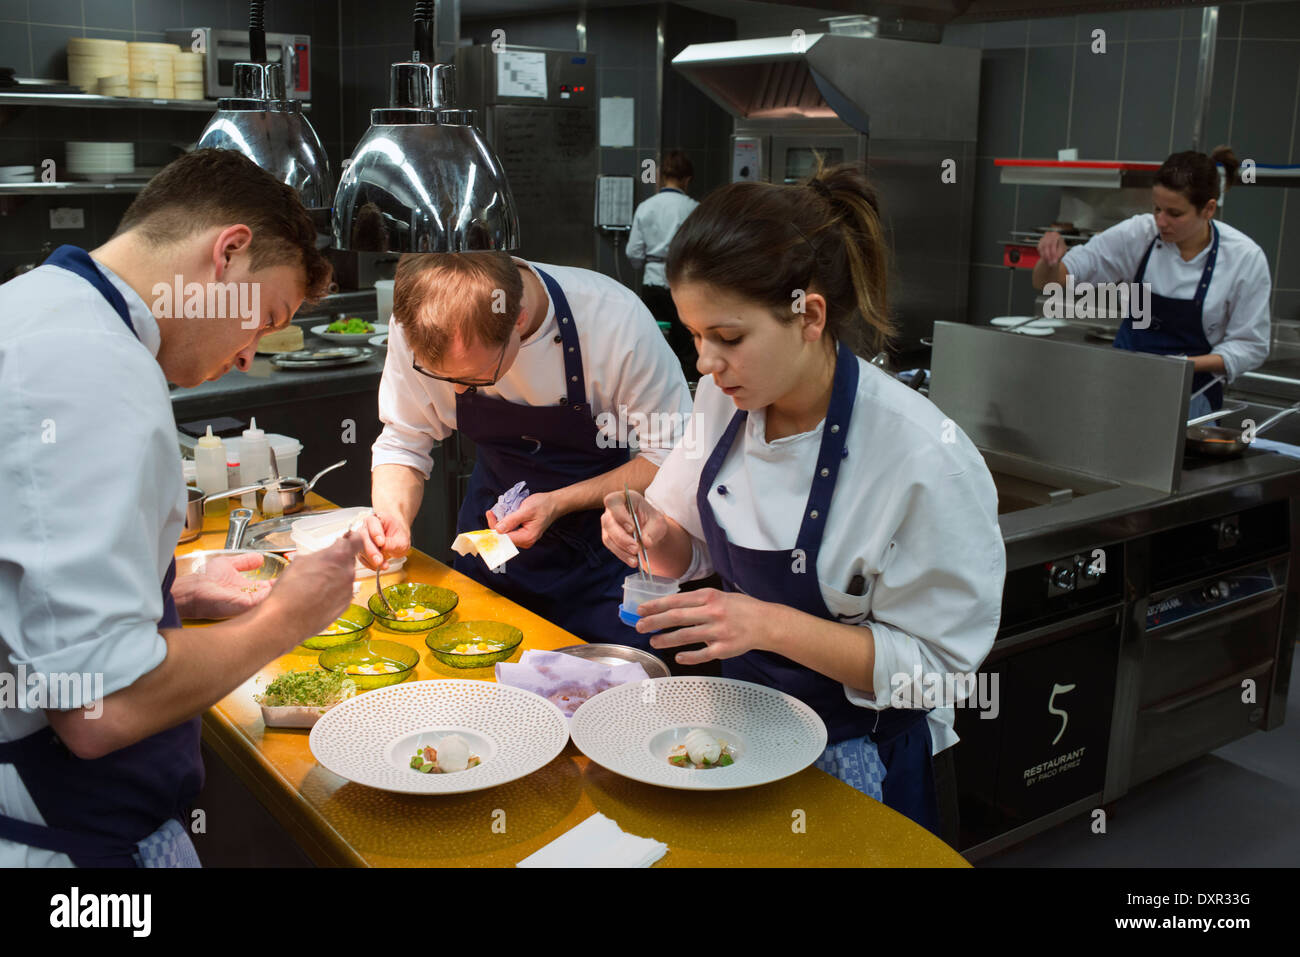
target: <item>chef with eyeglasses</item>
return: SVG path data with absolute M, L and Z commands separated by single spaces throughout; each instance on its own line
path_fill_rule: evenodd
M 497 252 L 404 255 L 397 270 L 387 358 L 379 394 L 379 412 L 385 426 L 373 448 L 372 505 L 363 558 L 374 567 L 409 550 L 411 525 L 420 507 L 434 444 L 458 431 L 476 445 L 476 463 L 458 519 L 457 532 L 491 529 L 510 538 L 519 550 L 496 574 L 475 554 L 457 557 L 456 569 L 585 640 L 645 646 L 645 639 L 617 618 L 626 568 L 602 546 L 600 520 L 604 495 L 626 487 L 643 491 L 685 430 L 692 399 L 678 361 L 648 311 L 634 293 L 613 279 L 586 269 L 532 263 Z M 522 482 L 526 495 L 501 519 L 492 510 L 501 497 Z

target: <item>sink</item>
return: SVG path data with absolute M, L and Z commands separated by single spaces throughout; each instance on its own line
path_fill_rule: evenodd
M 988 466 L 998 494 L 998 515 L 1006 514 L 1034 508 L 1064 505 L 1086 495 L 1119 487 L 1119 483 L 1071 472 L 1063 469 L 1004 454 L 981 450 Z

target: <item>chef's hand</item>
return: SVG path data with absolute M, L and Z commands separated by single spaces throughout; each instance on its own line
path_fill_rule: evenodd
M 1059 232 L 1053 231 L 1047 231 L 1037 244 L 1037 250 L 1041 258 L 1050 266 L 1055 266 L 1060 263 L 1067 250 L 1067 246 Z
M 362 546 L 363 535 L 358 531 L 348 533 L 324 550 L 307 554 L 298 553 L 288 567 L 276 580 L 265 605 L 274 605 L 292 625 L 292 643 L 323 631 L 352 603 L 354 582 L 356 573 L 355 564 Z
M 683 665 L 695 665 L 711 660 L 735 657 L 748 651 L 763 648 L 765 631 L 776 618 L 771 604 L 740 593 L 709 588 L 674 594 L 642 603 L 637 610 L 641 617 L 635 628 L 640 634 L 671 628 L 680 629 L 667 634 L 654 635 L 648 640 L 652 648 L 663 649 L 705 642 L 706 648 L 677 653 L 674 660 Z
M 509 536 L 518 548 L 525 549 L 532 547 L 547 529 L 560 515 L 559 504 L 554 493 L 532 493 L 515 510 L 499 521 L 490 509 L 486 513 L 488 528 Z
M 172 595 L 181 618 L 195 619 L 222 619 L 235 616 L 261 602 L 271 591 L 272 581 L 256 581 L 243 577 L 241 572 L 259 568 L 263 562 L 263 556 L 256 554 L 239 555 L 215 558 L 207 562 L 202 572 L 177 577 L 172 584 Z
M 369 568 L 377 568 L 389 558 L 399 558 L 407 554 L 410 548 L 410 528 L 399 516 L 392 514 L 379 515 L 373 512 L 366 520 L 359 532 L 362 543 L 360 561 Z
M 607 548 L 626 564 L 634 568 L 639 567 L 633 525 L 622 492 L 612 492 L 604 498 L 605 511 L 601 518 L 602 539 Z M 661 512 L 647 501 L 641 493 L 631 490 L 629 494 L 641 529 L 643 543 L 647 549 L 661 541 L 668 532 L 667 518 Z

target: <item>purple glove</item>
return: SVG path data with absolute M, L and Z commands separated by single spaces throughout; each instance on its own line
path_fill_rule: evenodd
M 520 481 L 500 496 L 491 510 L 495 516 L 498 522 L 517 509 L 530 494 L 524 481 Z

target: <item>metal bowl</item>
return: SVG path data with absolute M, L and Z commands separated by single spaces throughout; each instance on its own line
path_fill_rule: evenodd
M 636 663 L 642 665 L 649 678 L 670 677 L 670 670 L 659 658 L 645 651 L 633 647 L 615 644 L 596 643 L 561 647 L 553 651 L 609 665 Z
M 219 549 L 221 550 L 203 550 L 191 552 L 176 558 L 178 576 L 203 572 L 207 564 L 212 558 L 245 555 L 255 555 L 263 559 L 263 564 L 259 567 L 240 573 L 243 577 L 255 581 L 276 579 L 288 565 L 288 561 L 279 555 L 261 551 L 244 549 L 234 550 Z

